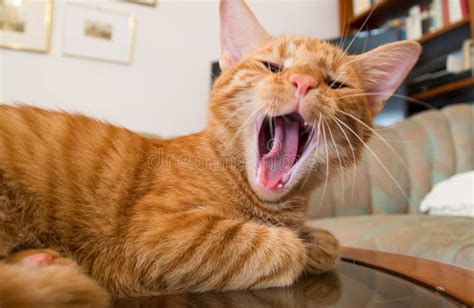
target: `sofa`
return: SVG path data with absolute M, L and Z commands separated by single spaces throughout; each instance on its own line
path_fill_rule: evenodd
M 380 160 L 380 164 L 369 151 L 365 151 L 362 161 L 353 169 L 348 169 L 341 173 L 337 170 L 332 170 L 336 174 L 325 189 L 319 187 L 312 195 L 308 213 L 310 220 L 307 225 L 327 229 L 334 233 L 343 246 L 355 247 L 414 256 L 474 269 L 474 217 L 434 216 L 420 212 L 420 202 L 435 184 L 456 174 L 469 171 L 474 169 L 474 132 L 473 128 L 474 104 L 460 104 L 450 106 L 440 110 L 432 110 L 420 113 L 402 122 L 386 128 L 378 128 L 368 145 Z

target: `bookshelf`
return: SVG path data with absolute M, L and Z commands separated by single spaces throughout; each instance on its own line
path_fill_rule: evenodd
M 462 26 L 467 25 L 470 23 L 470 17 L 466 17 L 456 22 L 450 24 L 437 30 L 428 33 L 416 40 L 421 44 L 422 44 L 430 40 L 446 34 L 453 30 L 454 30 Z
M 360 29 L 365 30 L 371 30 L 379 27 L 389 20 L 401 16 L 407 12 L 409 8 L 415 5 L 426 4 L 430 3 L 430 0 L 387 0 L 376 4 L 366 9 L 358 15 L 353 15 L 353 11 L 352 0 L 339 0 L 340 14 L 339 12 L 341 34 L 342 36 L 354 33 L 355 32 Z M 474 15 L 473 10 L 474 4 L 474 0 L 468 0 L 469 12 L 470 12 L 469 16 L 456 23 L 446 26 L 446 28 L 452 28 L 461 26 L 465 24 L 470 24 L 471 32 L 471 38 L 474 38 Z M 444 30 L 442 28 L 436 32 Z
M 389 0 L 378 2 L 362 11 L 356 15 L 353 14 L 353 0 L 339 0 L 339 12 L 341 36 L 346 36 L 355 34 L 360 30 L 365 31 L 375 29 L 382 26 L 392 19 L 400 17 L 407 14 L 408 10 L 415 5 L 428 5 L 432 0 Z M 437 43 L 447 44 L 451 43 L 451 34 L 455 32 L 469 33 L 464 39 L 470 38 L 474 40 L 474 0 L 468 0 L 469 15 L 460 20 L 446 25 L 432 32 L 428 32 L 416 40 L 425 47 L 436 48 Z M 470 76 L 463 79 L 444 83 L 433 88 L 410 94 L 411 97 L 418 100 L 425 100 L 429 101 L 439 95 L 444 95 L 454 91 L 469 88 L 474 88 L 474 77 Z
M 429 2 L 428 0 L 388 0 L 383 2 L 379 2 L 373 6 L 366 9 L 358 15 L 352 15 L 352 10 L 349 14 L 351 14 L 348 18 L 346 25 L 350 30 L 357 30 L 362 27 L 366 29 L 373 29 L 382 26 L 386 21 L 400 16 L 407 11 L 411 6 L 419 4 L 425 4 Z M 352 8 L 352 0 L 342 0 L 340 6 L 350 4 Z
M 424 91 L 411 95 L 411 97 L 417 100 L 427 100 L 435 96 L 448 93 L 454 91 L 462 89 L 469 87 L 474 87 L 474 77 L 469 77 L 464 79 L 446 83 L 440 86 L 432 88 L 428 90 Z

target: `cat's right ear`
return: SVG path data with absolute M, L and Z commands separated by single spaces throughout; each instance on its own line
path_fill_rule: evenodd
M 221 56 L 219 61 L 221 69 L 224 70 L 236 63 L 251 50 L 270 37 L 268 33 L 263 28 L 259 23 L 247 5 L 241 0 L 220 0 L 220 30 Z
M 370 51 L 354 57 L 351 62 L 358 70 L 362 78 L 367 95 L 368 103 L 373 115 L 377 114 L 383 107 L 384 103 L 388 100 L 397 89 L 406 77 L 417 61 L 421 52 L 421 45 L 415 41 L 400 41 L 380 46 Z

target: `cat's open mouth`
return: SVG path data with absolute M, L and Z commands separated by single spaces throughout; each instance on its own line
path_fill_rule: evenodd
M 293 176 L 307 159 L 317 146 L 318 140 L 318 131 L 316 127 L 306 124 L 298 112 L 275 117 L 262 117 L 257 120 L 256 125 L 256 131 L 258 143 L 257 148 L 258 153 L 257 162 L 256 183 L 272 190 L 285 187 L 291 180 Z

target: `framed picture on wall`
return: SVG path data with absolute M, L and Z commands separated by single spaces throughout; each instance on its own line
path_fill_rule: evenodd
M 48 52 L 50 46 L 51 30 L 52 6 L 52 0 L 0 0 L 0 47 L 21 50 L 40 52 Z
M 123 0 L 127 2 L 139 4 L 151 6 L 156 6 L 157 2 L 157 0 Z
M 134 44 L 135 26 L 135 18 L 131 14 L 113 11 L 95 7 L 91 7 L 78 4 L 68 4 L 66 8 L 63 35 L 63 52 L 65 55 L 127 64 L 132 62 L 132 57 Z

